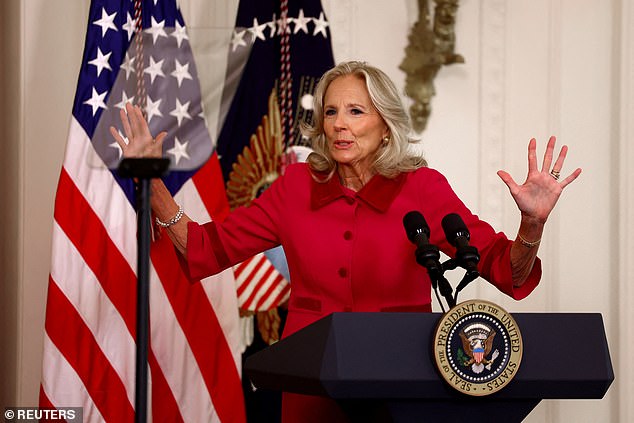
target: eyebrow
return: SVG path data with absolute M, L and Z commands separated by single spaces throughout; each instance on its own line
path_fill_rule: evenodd
M 346 109 L 347 108 L 354 107 L 360 108 L 367 109 L 369 106 L 359 103 L 347 103 L 349 104 L 345 104 Z M 329 104 L 324 104 L 324 109 L 327 108 L 336 108 L 336 106 Z

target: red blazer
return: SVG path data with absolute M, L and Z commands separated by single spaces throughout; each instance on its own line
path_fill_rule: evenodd
M 279 178 L 249 207 L 234 210 L 222 223 L 212 222 L 201 225 L 191 222 L 188 227 L 186 271 L 196 280 L 221 271 L 255 254 L 281 244 L 285 252 L 290 270 L 291 293 L 284 337 L 333 312 L 342 311 L 431 311 L 431 283 L 425 269 L 416 263 L 414 255 L 415 247 L 407 238 L 402 221 L 407 212 L 417 210 L 423 214 L 431 230 L 430 241 L 451 257 L 456 250 L 446 241 L 441 225 L 442 218 L 449 213 L 458 213 L 471 232 L 471 244 L 477 247 L 481 257 L 478 267 L 481 275 L 503 292 L 516 299 L 524 298 L 536 287 L 541 276 L 541 262 L 537 259 L 528 280 L 519 288 L 513 288 L 510 263 L 510 247 L 512 243 L 503 233 L 496 233 L 491 226 L 470 212 L 440 173 L 430 168 L 421 168 L 390 179 L 376 175 L 357 193 L 342 186 L 336 176 L 326 183 L 317 183 L 305 163 L 289 166 L 284 176 Z
M 285 336 L 328 314 L 337 311 L 374 311 L 431 309 L 431 284 L 425 269 L 416 263 L 414 257 L 415 246 L 408 240 L 401 221 L 408 211 L 417 210 L 423 214 L 431 229 L 430 241 L 451 257 L 455 250 L 445 239 L 440 220 L 447 214 L 453 212 L 460 215 L 471 232 L 471 244 L 477 247 L 481 256 L 479 270 L 482 276 L 508 295 L 516 299 L 524 298 L 536 287 L 541 276 L 541 265 L 538 259 L 526 283 L 520 288 L 513 288 L 510 264 L 510 247 L 512 243 L 503 233 L 496 233 L 491 226 L 471 213 L 453 191 L 444 177 L 432 168 L 422 168 L 390 179 L 377 175 L 361 190 L 355 193 L 342 186 L 336 177 L 325 183 L 318 183 L 312 178 L 307 164 L 291 165 L 284 176 L 277 179 L 250 207 L 235 209 L 223 223 L 212 222 L 201 225 L 190 223 L 188 229 L 186 271 L 196 280 L 219 272 L 255 254 L 281 244 L 287 257 L 292 287 Z

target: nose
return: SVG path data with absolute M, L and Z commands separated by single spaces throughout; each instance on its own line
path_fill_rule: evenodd
M 347 125 L 345 117 L 342 113 L 337 113 L 334 120 L 333 125 L 333 126 L 336 131 L 340 131 L 346 129 Z

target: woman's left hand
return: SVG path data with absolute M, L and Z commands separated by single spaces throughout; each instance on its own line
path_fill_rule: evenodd
M 528 174 L 524 184 L 518 185 L 508 172 L 500 170 L 496 173 L 508 187 L 513 198 L 521 212 L 523 218 L 533 219 L 537 222 L 543 224 L 555 206 L 564 188 L 576 179 L 581 173 L 581 169 L 577 168 L 569 175 L 562 180 L 558 179 L 564 164 L 568 149 L 565 144 L 561 149 L 557 158 L 551 170 L 556 139 L 551 135 L 544 156 L 541 170 L 538 170 L 536 152 L 536 140 L 531 138 L 528 148 Z

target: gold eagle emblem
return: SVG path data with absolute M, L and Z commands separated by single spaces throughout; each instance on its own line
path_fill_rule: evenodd
M 238 156 L 232 167 L 228 180 L 226 191 L 231 209 L 242 206 L 247 206 L 274 182 L 280 174 L 280 166 L 283 153 L 280 111 L 276 92 L 274 88 L 268 99 L 268 113 L 262 117 L 261 123 L 256 129 L 255 133 L 251 135 L 250 142 Z
M 472 366 L 472 370 L 477 374 L 481 373 L 484 369 L 486 364 L 488 369 L 491 367 L 488 365 L 493 363 L 499 354 L 496 350 L 491 358 L 487 359 L 493 347 L 493 340 L 496 334 L 495 330 L 481 323 L 476 323 L 466 327 L 459 335 L 461 339 L 464 351 L 469 358 L 463 365 L 468 366 Z

